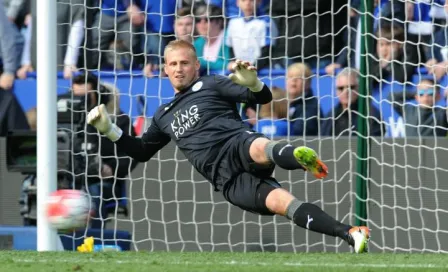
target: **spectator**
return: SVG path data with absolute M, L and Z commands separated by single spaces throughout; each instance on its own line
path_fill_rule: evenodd
M 58 68 L 62 68 L 65 79 L 71 78 L 73 72 L 77 71 L 80 49 L 82 43 L 84 39 L 84 22 L 85 16 L 84 12 L 85 8 L 84 4 L 84 0 L 57 0 L 57 45 L 57 62 Z
M 137 5 L 143 10 L 146 15 L 145 28 L 145 38 L 142 42 L 146 57 L 145 74 L 149 75 L 154 71 L 159 70 L 159 66 L 163 63 L 162 59 L 164 48 L 170 41 L 174 39 L 174 25 L 177 0 L 165 0 L 161 1 L 147 0 L 136 0 Z
M 431 59 L 430 45 L 431 39 L 435 30 L 433 19 L 431 18 L 430 13 L 431 6 L 435 6 L 434 5 L 433 1 L 406 1 L 406 7 L 407 11 L 406 15 L 407 27 L 407 39 L 411 42 L 417 44 L 417 51 L 416 58 L 413 63 L 418 64 L 424 63 Z
M 355 59 L 360 56 L 356 54 L 356 40 L 357 30 L 356 30 L 359 18 L 358 14 L 359 6 L 360 5 L 359 0 L 351 0 L 351 4 L 349 12 L 350 19 L 349 20 L 349 25 L 347 25 L 343 31 L 343 41 L 344 47 L 339 52 L 335 52 L 335 57 L 333 62 L 325 67 L 325 73 L 332 75 L 336 74 L 336 70 L 341 68 L 350 67 L 355 67 L 356 64 Z
M 114 194 L 120 196 L 121 185 L 125 182 L 125 178 L 135 166 L 135 162 L 120 151 L 116 151 L 114 145 L 110 140 L 95 133 L 92 126 L 87 126 L 87 134 L 85 146 L 91 146 L 91 149 L 86 150 L 88 156 L 86 160 L 87 167 L 86 180 L 86 186 L 93 199 L 94 209 L 96 213 L 95 217 L 91 221 L 91 228 L 102 228 L 102 223 L 107 217 L 108 212 L 105 206 L 105 200 L 113 198 Z M 116 119 L 115 123 L 126 133 L 135 134 L 131 126 L 130 118 L 119 110 L 119 100 L 117 90 L 111 85 L 98 82 L 98 79 L 92 75 L 82 74 L 73 78 L 72 90 L 74 95 L 87 98 L 87 105 L 86 112 L 99 104 L 105 104 L 108 112 Z M 85 137 L 80 137 L 83 141 Z
M 384 27 L 399 26 L 404 28 L 407 20 L 409 20 L 409 14 L 406 14 L 406 9 L 410 7 L 408 4 L 403 1 L 399 0 L 380 0 L 374 2 L 375 7 L 374 10 L 374 25 L 373 32 L 376 33 L 378 29 Z
M 213 5 L 220 8 L 225 11 L 225 18 L 230 19 L 235 18 L 241 15 L 241 11 L 236 4 L 237 0 L 184 0 L 180 0 L 178 4 L 182 7 L 195 8 L 196 5 L 206 4 Z M 256 0 L 259 4 L 257 8 L 257 15 L 267 14 L 271 4 L 271 0 Z
M 395 92 L 390 94 L 390 99 L 393 103 L 394 108 L 398 114 L 402 116 L 404 120 L 406 137 L 433 136 L 443 137 L 447 135 L 448 128 L 447 113 L 447 109 L 445 108 L 435 106 L 435 104 L 440 98 L 438 87 L 432 79 L 424 79 L 419 82 L 416 92 Z M 415 98 L 417 105 L 405 102 L 412 99 Z
M 323 120 L 321 134 L 327 136 L 348 136 L 354 134 L 358 129 L 358 105 L 357 101 L 358 97 L 358 71 L 351 68 L 345 68 L 337 75 L 336 79 L 337 95 L 339 99 L 339 104 L 334 107 L 327 117 Z M 381 122 L 380 112 L 373 107 L 372 105 L 369 112 L 369 123 L 368 134 L 371 136 L 379 136 L 384 135 L 384 128 Z
M 3 0 L 3 4 L 4 4 L 6 10 L 6 14 L 10 22 L 12 22 L 18 26 L 20 28 L 24 20 L 24 18 L 29 11 L 29 1 L 27 0 Z
M 448 66 L 448 44 L 447 40 L 448 30 L 448 26 L 445 25 L 435 33 L 432 44 L 431 55 L 431 59 L 426 62 L 425 65 L 428 71 L 428 74 L 435 76 L 436 81 L 439 81 L 442 77 L 446 75 Z
M 446 12 L 444 7 L 445 5 L 446 0 L 433 0 L 433 4 L 431 6 L 429 13 L 431 19 L 434 23 L 434 32 L 438 31 L 446 25 Z
M 77 71 L 81 45 L 84 39 L 84 20 L 85 16 L 84 11 L 84 0 L 57 0 L 57 54 L 57 62 L 58 70 L 62 70 L 64 78 L 71 78 L 73 73 Z M 22 52 L 21 67 L 17 72 L 18 77 L 23 79 L 26 78 L 28 72 L 35 71 L 31 62 L 31 52 L 33 49 L 31 45 L 32 33 L 36 33 L 33 29 L 34 27 L 31 22 L 32 15 L 28 14 L 25 22 L 28 27 L 26 34 L 26 42 Z
M 323 68 L 331 63 L 331 57 L 334 53 L 341 50 L 343 44 L 343 31 L 341 31 L 347 24 L 347 13 L 348 9 L 347 0 L 335 0 L 329 1 L 309 0 L 307 1 L 272 1 L 271 10 L 272 18 L 274 18 L 279 31 L 279 37 L 277 40 L 277 44 L 273 49 L 273 55 L 277 60 L 288 58 L 283 63 L 278 63 L 286 68 L 290 62 L 305 62 L 312 68 Z
M 296 63 L 289 66 L 287 72 L 286 90 L 288 94 L 289 108 L 289 120 L 291 121 L 292 129 L 292 135 L 303 136 L 318 135 L 319 123 L 318 121 L 320 116 L 323 116 L 319 106 L 318 99 L 314 96 L 311 88 L 312 72 L 309 66 L 304 63 Z
M 174 24 L 174 28 L 176 39 L 183 40 L 193 43 L 194 26 L 194 19 L 192 14 L 190 8 L 185 7 L 177 10 L 176 14 L 176 18 Z M 144 70 L 144 74 L 148 77 L 153 77 L 153 71 L 158 67 L 150 63 L 146 64 Z M 160 72 L 163 72 L 162 68 Z
M 96 14 L 93 25 L 92 32 L 92 57 L 94 67 L 104 68 L 105 67 L 113 67 L 115 60 L 106 61 L 105 57 L 109 48 L 112 47 L 110 51 L 113 55 L 118 51 L 123 51 L 128 52 L 132 55 L 136 55 L 140 53 L 139 46 L 139 36 L 135 34 L 137 28 L 143 25 L 145 21 L 145 16 L 138 6 L 129 4 L 130 1 L 122 0 L 101 0 L 101 10 Z M 123 45 L 121 49 L 119 49 L 119 44 Z
M 27 78 L 27 73 L 34 72 L 34 70 L 33 66 L 31 62 L 31 49 L 32 27 L 33 29 L 32 20 L 32 16 L 31 14 L 27 14 L 24 21 L 24 29 L 23 33 L 25 38 L 25 42 L 22 53 L 21 60 L 21 65 L 16 74 L 18 78 L 23 79 Z
M 403 50 L 404 34 L 404 29 L 396 24 L 395 26 L 391 27 L 390 26 L 382 27 L 376 33 L 377 40 L 376 49 L 376 54 L 371 67 L 370 74 L 377 83 L 384 80 L 395 81 L 403 83 L 407 82 L 411 79 L 414 69 L 414 65 L 407 60 Z
M 448 46 L 445 35 L 448 29 L 446 27 L 436 32 L 434 36 L 434 40 L 432 44 L 432 51 L 433 53 L 431 57 L 425 64 L 427 70 L 429 75 L 433 75 L 438 82 L 442 77 L 446 75 L 447 71 L 448 63 Z
M 272 94 L 273 98 L 271 102 L 266 104 L 261 105 L 259 115 L 259 119 L 256 123 L 254 129 L 258 132 L 262 133 L 268 137 L 286 136 L 289 135 L 289 123 L 286 118 L 288 109 L 287 106 L 287 101 L 285 93 L 283 90 L 277 87 L 272 87 Z
M 193 43 L 194 27 L 194 19 L 190 9 L 188 8 L 181 8 L 177 10 L 176 17 L 174 24 L 174 28 L 176 39 L 188 41 L 188 42 Z
M 197 8 L 195 12 L 196 20 L 196 30 L 200 36 L 195 40 L 194 44 L 201 66 L 201 72 L 207 72 L 211 70 L 219 71 L 223 71 L 227 70 L 227 66 L 230 58 L 230 51 L 229 47 L 225 45 L 225 39 L 224 22 L 222 16 L 221 8 L 210 5 L 209 6 L 203 5 Z
M 3 66 L 0 70 L 2 72 L 0 76 L 0 88 L 6 90 L 12 89 L 15 77 L 15 74 L 18 67 L 20 57 L 21 48 L 17 46 L 17 39 L 16 41 L 17 33 L 17 29 L 9 20 L 5 11 L 4 5 L 0 3 L 0 57 L 2 60 Z
M 361 0 L 351 0 L 350 13 L 350 27 L 344 30 L 344 47 L 335 60 L 335 62 L 327 66 L 325 69 L 328 74 L 335 74 L 337 69 L 349 66 L 359 68 L 361 56 L 360 54 L 361 38 L 361 18 L 357 15 L 360 11 Z M 373 29 L 374 33 L 377 33 L 379 28 L 390 28 L 394 26 L 405 28 L 406 14 L 405 2 L 394 0 L 378 0 L 374 2 L 374 11 L 372 15 L 373 19 Z M 416 60 L 411 58 L 416 56 L 417 49 L 414 45 L 406 43 L 405 45 L 406 57 L 407 55 L 406 61 L 412 63 L 416 63 Z
M 220 7 L 224 10 L 225 10 L 225 17 L 229 19 L 232 19 L 240 16 L 244 14 L 243 10 L 237 2 L 240 0 L 208 0 L 207 3 L 215 6 Z M 271 0 L 254 0 L 257 2 L 256 5 L 256 14 L 258 15 L 262 15 L 266 14 L 270 6 L 270 4 Z
M 16 97 L 12 92 L 8 92 L 0 88 L 0 137 L 5 137 L 10 130 L 29 130 L 28 122 L 24 112 Z
M 258 70 L 269 66 L 269 55 L 271 46 L 275 46 L 275 38 L 277 37 L 278 33 L 275 23 L 267 16 L 262 18 L 256 16 L 255 11 L 258 1 L 254 0 L 237 0 L 237 5 L 242 10 L 244 17 L 234 18 L 230 20 L 227 31 L 226 45 L 230 47 L 236 59 L 240 59 L 249 62 L 253 65 L 257 65 Z M 230 62 L 228 66 L 229 71 L 233 66 L 234 62 Z

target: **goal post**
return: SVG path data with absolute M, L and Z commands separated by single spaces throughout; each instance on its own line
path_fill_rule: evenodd
M 370 173 L 369 163 L 370 147 L 371 149 L 368 125 L 369 127 L 369 116 L 371 100 L 370 98 L 371 90 L 371 80 L 368 75 L 369 71 L 369 59 L 372 54 L 373 56 L 373 42 L 371 34 L 373 34 L 373 19 L 371 15 L 373 12 L 373 0 L 365 0 L 361 2 L 361 46 L 360 44 L 361 54 L 359 88 L 358 108 L 359 112 L 358 127 L 359 125 L 357 149 L 358 157 L 357 155 L 356 198 L 356 214 L 355 225 L 367 225 L 368 216 L 367 211 L 368 185 Z
M 37 178 L 39 182 L 37 193 L 37 251 L 56 251 L 58 248 L 58 237 L 56 231 L 50 227 L 49 223 L 45 215 L 45 205 L 51 193 L 56 190 L 57 184 L 57 144 L 57 109 L 56 104 L 57 92 L 56 39 L 56 16 L 57 12 L 56 7 L 56 1 L 50 0 L 42 0 L 37 6 L 37 13 L 43 16 L 37 16 L 37 71 L 37 107 L 39 110 L 37 116 Z

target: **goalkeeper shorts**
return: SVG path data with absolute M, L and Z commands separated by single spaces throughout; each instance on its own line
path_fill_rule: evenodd
M 261 178 L 249 173 L 242 173 L 226 184 L 223 190 L 223 194 L 225 199 L 232 204 L 246 211 L 261 215 L 274 215 L 266 206 L 266 199 L 269 193 L 273 190 L 282 187 L 275 178 Z
M 265 200 L 270 191 L 281 186 L 272 176 L 276 164 L 261 165 L 254 162 L 250 156 L 250 146 L 254 140 L 261 137 L 266 138 L 263 134 L 250 131 L 245 131 L 236 136 L 232 140 L 220 162 L 217 171 L 217 177 L 216 181 L 221 189 L 226 200 L 244 210 L 258 214 L 265 215 L 273 215 L 266 207 Z

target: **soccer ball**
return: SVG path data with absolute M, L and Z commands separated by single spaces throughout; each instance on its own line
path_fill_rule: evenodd
M 91 214 L 91 204 L 88 195 L 79 190 L 58 190 L 52 193 L 51 193 L 46 205 L 46 211 L 48 220 L 51 226 L 55 229 L 65 231 L 69 231 L 86 227 L 89 218 Z

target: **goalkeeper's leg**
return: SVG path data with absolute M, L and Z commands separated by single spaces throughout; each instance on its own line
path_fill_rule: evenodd
M 263 204 L 272 213 L 285 216 L 301 227 L 321 233 L 342 238 L 352 245 L 357 253 L 366 251 L 370 235 L 368 227 L 354 227 L 341 223 L 334 219 L 314 204 L 301 202 L 287 191 L 281 188 L 271 189 L 268 194 L 263 194 L 266 196 Z M 297 147 L 284 143 L 272 141 L 263 137 L 259 137 L 250 142 L 249 153 L 252 160 L 257 164 L 269 164 L 273 163 L 287 170 L 304 169 L 311 172 L 317 178 L 323 178 L 327 176 L 328 172 L 328 168 L 318 157 L 314 150 L 305 146 Z
M 319 207 L 311 203 L 305 203 L 300 201 L 287 191 L 281 188 L 276 188 L 269 193 L 266 198 L 266 207 L 271 211 L 276 214 L 285 216 L 299 226 L 316 232 L 325 234 L 336 237 L 339 237 L 349 243 L 354 249 L 356 253 L 360 253 L 367 252 L 367 247 L 370 237 L 370 232 L 368 228 L 364 226 L 352 226 L 344 224 L 336 220 L 326 213 Z
M 316 152 L 312 149 L 304 146 L 296 147 L 286 143 L 272 141 L 263 137 L 259 137 L 252 142 L 249 150 L 250 156 L 254 162 L 259 164 L 274 163 L 280 167 L 287 170 L 303 169 L 312 173 L 317 178 L 323 178 L 327 176 L 328 172 L 328 168 L 318 157 Z
M 298 200 L 291 194 L 287 191 L 281 188 L 280 184 L 272 177 L 260 177 L 253 174 L 245 172 L 235 177 L 224 186 L 223 191 L 224 197 L 232 204 L 239 207 L 244 210 L 262 215 L 271 215 L 276 214 L 287 217 L 300 227 L 316 232 L 336 237 L 339 237 L 348 242 L 354 249 L 356 253 L 366 252 L 369 239 L 369 229 L 366 227 L 354 227 L 342 223 L 334 219 L 317 206 L 310 203 L 304 203 Z

